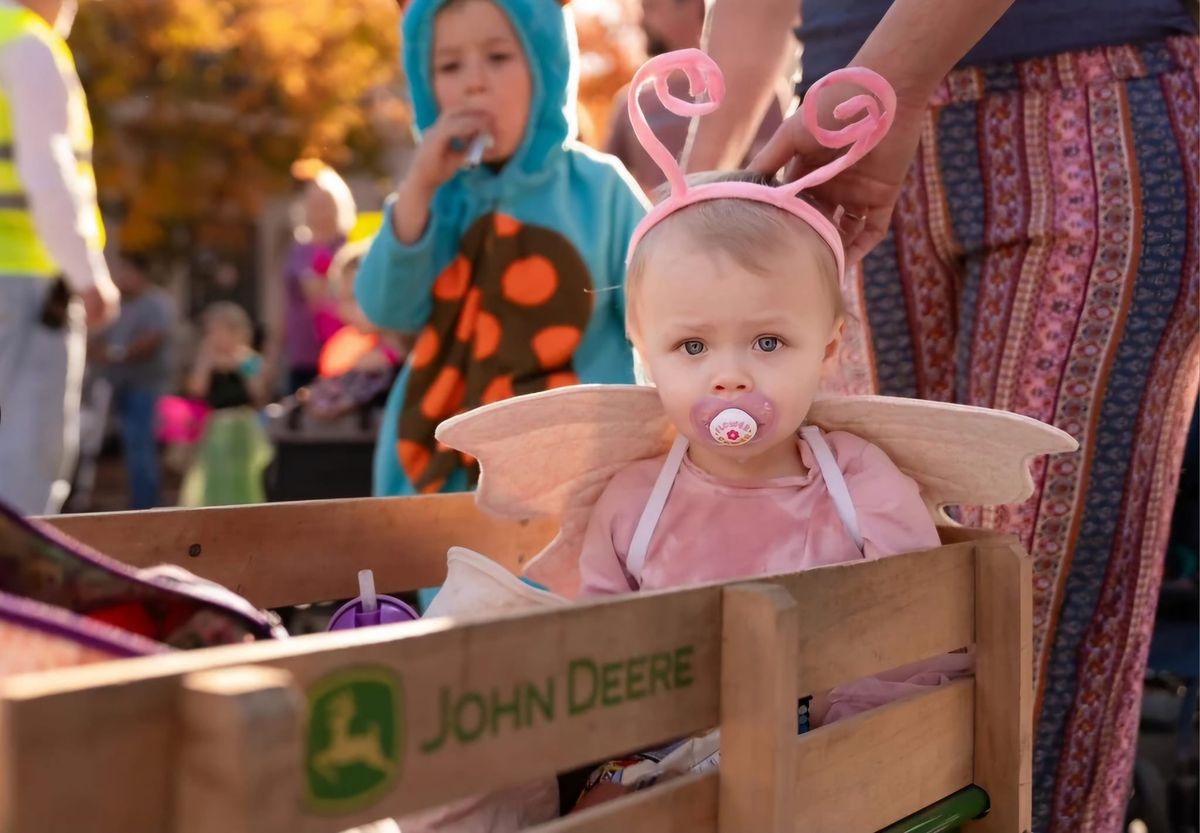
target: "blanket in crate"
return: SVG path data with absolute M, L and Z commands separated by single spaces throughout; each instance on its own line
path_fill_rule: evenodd
M 87 664 L 93 662 L 287 636 L 274 614 L 256 610 L 249 602 L 226 589 L 169 564 L 138 570 L 100 553 L 43 522 L 24 518 L 0 503 L 0 676 Z

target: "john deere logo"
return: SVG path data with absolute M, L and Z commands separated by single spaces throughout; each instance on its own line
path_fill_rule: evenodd
M 315 809 L 345 812 L 368 806 L 387 791 L 398 773 L 403 747 L 402 694 L 398 680 L 390 670 L 379 668 L 362 668 L 339 672 L 318 683 L 309 693 L 310 715 L 306 754 L 307 793 L 309 802 Z

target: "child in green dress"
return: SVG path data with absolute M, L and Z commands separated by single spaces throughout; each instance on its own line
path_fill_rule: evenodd
M 218 302 L 206 308 L 203 318 L 204 333 L 198 356 L 187 381 L 187 395 L 206 401 L 211 409 L 195 459 L 184 480 L 180 502 L 186 506 L 215 506 L 266 502 L 262 476 L 273 455 L 273 450 L 260 422 L 258 409 L 267 403 L 268 389 L 261 356 L 252 349 L 252 327 L 249 317 L 240 306 L 228 302 Z

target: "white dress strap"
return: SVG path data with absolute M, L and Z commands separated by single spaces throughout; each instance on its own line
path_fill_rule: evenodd
M 642 574 L 650 542 L 688 448 L 688 441 L 683 434 L 679 432 L 666 458 L 650 494 L 646 505 L 635 530 L 626 559 L 626 571 L 640 587 Z
M 626 560 L 626 571 L 640 587 L 649 545 L 658 523 L 688 448 L 687 438 L 678 434 L 665 460 L 649 496 L 632 538 Z M 863 541 L 852 499 L 843 474 L 820 429 L 811 425 L 801 426 L 800 433 L 813 452 L 821 476 L 826 485 L 837 512 L 847 532 L 859 550 L 863 551 Z
M 843 474 L 831 450 L 820 429 L 814 425 L 803 425 L 800 430 L 801 435 L 812 450 L 822 477 L 833 501 L 836 510 L 846 530 L 859 550 L 863 552 L 863 541 L 857 518 L 857 514 Z

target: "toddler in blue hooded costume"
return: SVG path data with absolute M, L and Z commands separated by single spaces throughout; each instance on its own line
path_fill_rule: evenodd
M 624 331 L 623 261 L 632 231 L 647 209 L 640 191 L 618 161 L 574 142 L 578 52 L 570 15 L 556 0 L 413 0 L 403 20 L 404 62 L 422 140 L 412 165 L 385 208 L 385 223 L 362 264 L 354 290 L 366 315 L 382 328 L 420 334 L 390 396 L 375 458 L 375 493 L 389 495 L 465 490 L 476 484 L 476 462 L 436 443 L 433 430 L 444 418 L 505 398 L 571 384 L 633 382 L 632 357 Z M 491 141 L 479 166 L 464 165 L 468 144 L 484 133 Z

